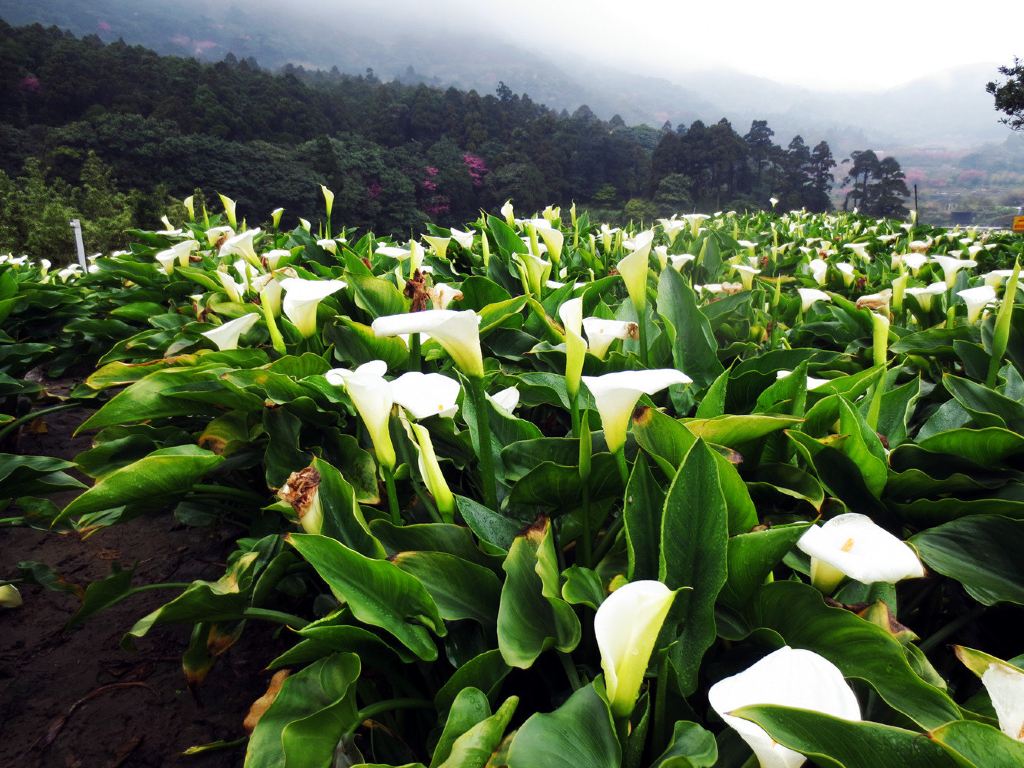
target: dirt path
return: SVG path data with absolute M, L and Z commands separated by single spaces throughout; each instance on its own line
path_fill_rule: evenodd
M 34 586 L 23 587 L 24 606 L 0 612 L 0 767 L 101 768 L 186 765 L 201 768 L 241 766 L 242 748 L 183 758 L 179 753 L 188 746 L 243 737 L 241 721 L 250 703 L 264 691 L 268 677 L 262 668 L 288 644 L 275 638 L 274 629 L 251 622 L 240 642 L 220 659 L 200 691 L 201 702 L 186 687 L 179 661 L 188 639 L 187 626 L 157 630 L 138 643 L 135 653 L 120 648 L 122 635 L 136 620 L 168 599 L 174 592 L 150 592 L 137 595 L 68 632 L 62 627 L 79 605 L 75 597 Z M 66 580 L 83 585 L 108 574 L 114 561 L 128 567 L 137 562 L 135 584 L 220 577 L 224 559 L 234 544 L 230 532 L 184 528 L 168 514 L 120 524 L 82 541 L 76 536 L 22 529 L 0 531 L 0 577 L 15 577 L 18 561 L 38 561 L 55 568 Z M 86 414 L 72 410 L 53 415 L 46 434 L 24 436 L 19 446 L 20 452 L 69 458 L 89 445 L 88 439 L 69 437 Z

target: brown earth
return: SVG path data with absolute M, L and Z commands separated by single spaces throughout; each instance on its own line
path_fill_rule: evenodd
M 251 702 L 265 691 L 269 677 L 262 668 L 287 645 L 276 637 L 276 629 L 251 622 L 238 644 L 220 658 L 196 697 L 186 686 L 179 659 L 188 641 L 188 626 L 156 630 L 137 643 L 135 652 L 121 649 L 121 636 L 138 619 L 176 594 L 172 589 L 138 594 L 69 631 L 62 628 L 79 606 L 76 596 L 28 584 L 21 588 L 24 606 L 0 612 L 0 766 L 7 768 L 96 768 L 176 766 L 223 768 L 242 765 L 244 745 L 190 757 L 180 755 L 189 746 L 244 737 L 241 722 Z M 109 574 L 112 563 L 137 566 L 134 584 L 219 578 L 234 541 L 231 531 L 185 528 L 168 513 L 113 526 L 84 540 L 76 535 L 26 529 L 0 530 L 0 579 L 16 579 L 18 561 L 39 561 L 52 567 L 66 580 L 83 586 Z M 23 434 L 16 449 L 22 453 L 70 458 L 89 446 L 89 439 L 70 436 L 88 412 L 69 410 L 49 416 L 45 434 Z

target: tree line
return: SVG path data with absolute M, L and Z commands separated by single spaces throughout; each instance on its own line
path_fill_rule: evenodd
M 618 117 L 601 121 L 584 105 L 572 113 L 552 110 L 501 85 L 493 95 L 383 81 L 371 71 L 359 76 L 292 66 L 270 73 L 252 60 L 229 56 L 215 64 L 157 54 L 144 48 L 35 25 L 15 28 L 0 21 L 0 222 L 0 248 L 20 247 L 46 237 L 28 232 L 39 225 L 19 218 L 30 210 L 24 190 L 46 197 L 52 210 L 86 197 L 86 188 L 105 190 L 104 210 L 121 206 L 129 220 L 150 223 L 175 199 L 200 189 L 232 195 L 251 220 L 263 220 L 274 207 L 286 207 L 286 216 L 314 218 L 320 209 L 319 183 L 335 190 L 335 216 L 340 223 L 405 234 L 428 219 L 444 224 L 464 221 L 511 198 L 520 211 L 575 201 L 612 218 L 645 219 L 685 211 L 768 207 L 773 197 L 781 208 L 830 209 L 835 161 L 826 142 L 809 147 L 799 135 L 782 148 L 765 121 L 755 121 L 743 136 L 725 120 L 709 126 L 628 126 Z M 892 195 L 869 194 L 857 199 L 863 213 L 896 213 Z M 883 182 L 881 176 L 860 176 L 861 190 Z M 97 248 L 110 246 L 117 234 L 98 234 Z M 111 233 L 119 217 L 105 214 Z

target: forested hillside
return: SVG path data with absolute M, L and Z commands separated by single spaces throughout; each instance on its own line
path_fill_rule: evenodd
M 465 220 L 512 197 L 521 211 L 574 200 L 614 219 L 647 219 L 677 211 L 767 207 L 774 196 L 784 208 L 828 209 L 834 159 L 826 142 L 812 145 L 797 136 L 783 149 L 765 122 L 756 120 L 745 136 L 724 120 L 712 125 L 630 127 L 617 118 L 602 122 L 585 107 L 560 114 L 502 86 L 495 95 L 381 81 L 371 71 L 360 77 L 287 66 L 280 72 L 263 71 L 255 60 L 229 57 L 215 64 L 157 54 L 144 48 L 73 35 L 38 25 L 16 28 L 0 22 L 0 233 L 2 248 L 47 247 L 49 228 L 60 226 L 64 238 L 69 214 L 81 214 L 96 248 L 114 245 L 126 219 L 150 223 L 171 203 L 199 189 L 232 194 L 244 214 L 255 221 L 283 204 L 289 216 L 313 217 L 321 183 L 336 191 L 335 218 L 349 226 L 372 226 L 379 231 L 404 232 L 428 219 L 443 223 Z

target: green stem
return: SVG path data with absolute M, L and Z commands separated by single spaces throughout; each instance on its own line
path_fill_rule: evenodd
M 387 467 L 382 467 L 382 471 L 384 476 L 387 492 L 390 513 L 392 523 L 396 526 L 402 525 L 399 503 L 394 478 L 393 470 Z
M 571 654 L 562 652 L 558 652 L 558 656 L 570 685 L 574 691 L 579 690 L 582 686 L 582 682 L 579 676 L 578 671 L 572 659 Z
M 408 698 L 395 698 L 374 703 L 358 711 L 357 716 L 357 722 L 361 723 L 367 719 L 371 719 L 382 713 L 390 711 L 405 709 L 433 709 L 435 705 L 432 701 L 424 699 Z
M 580 438 L 580 423 L 579 398 L 578 390 L 570 396 L 570 407 L 572 430 L 572 434 L 574 438 Z
M 666 742 L 666 734 L 667 714 L 665 710 L 666 706 L 668 683 L 669 661 L 668 653 L 664 651 L 658 667 L 655 700 L 654 741 L 654 750 L 660 750 Z
M 629 472 L 625 456 L 624 448 L 617 451 L 614 454 L 620 475 L 624 485 L 628 485 L 629 476 Z
M 978 619 L 985 611 L 985 606 L 980 606 L 973 610 L 960 616 L 938 630 L 919 644 L 919 649 L 922 653 L 926 653 L 933 649 L 964 627 Z
M 479 467 L 485 505 L 494 511 L 498 508 L 495 473 L 494 466 L 489 411 L 490 407 L 486 395 L 484 381 L 482 377 L 470 379 L 476 417 L 479 444 L 478 450 Z
M 645 307 L 637 307 L 638 318 L 639 340 L 639 345 L 640 359 L 643 366 L 647 367 L 649 363 L 647 327 L 645 319 Z
M 584 478 L 582 486 L 582 522 L 581 551 L 581 564 L 585 567 L 591 567 L 592 563 L 592 532 L 589 478 Z
M 225 486 L 210 484 L 199 483 L 192 486 L 191 491 L 196 493 L 234 498 L 255 503 L 261 507 L 265 505 L 266 501 L 263 496 L 253 492 L 229 486 Z
M 593 557 L 593 563 L 598 564 L 604 557 L 612 547 L 619 532 L 623 525 L 623 517 L 619 516 L 612 521 L 600 543 L 595 550 Z
M 882 397 L 885 387 L 887 369 L 883 365 L 881 372 L 875 385 L 866 420 L 867 424 L 873 431 L 877 431 L 881 407 Z
M 259 619 L 288 626 L 298 630 L 308 625 L 308 621 L 292 614 L 284 612 L 267 609 L 252 607 L 245 609 L 242 613 L 243 617 L 250 618 Z
M 0 429 L 0 441 L 9 434 L 23 425 L 43 416 L 60 411 L 78 407 L 79 403 L 75 402 L 73 403 L 63 403 L 31 412 L 13 420 Z
M 410 340 L 410 353 L 407 368 L 408 371 L 417 372 L 421 371 L 421 342 L 419 333 L 412 333 Z
M 272 347 L 279 355 L 284 356 L 287 354 L 286 344 L 274 317 L 270 307 L 263 299 L 261 293 L 261 311 L 268 329 L 269 334 Z

